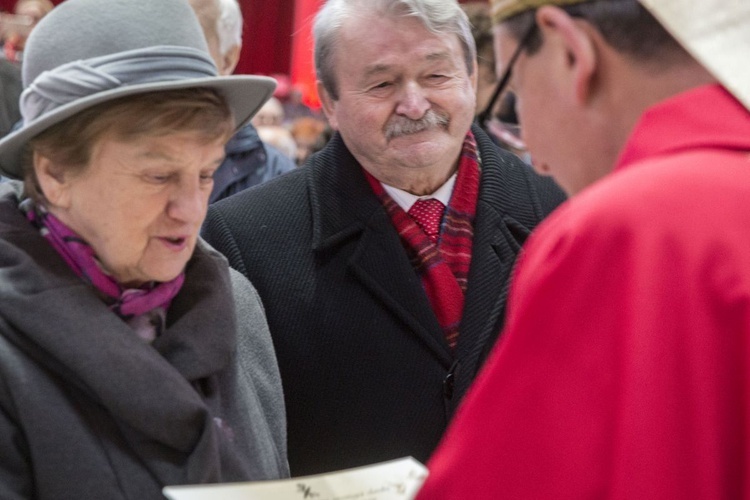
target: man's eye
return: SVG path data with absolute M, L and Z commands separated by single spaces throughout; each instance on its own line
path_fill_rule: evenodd
M 390 82 L 382 82 L 378 84 L 373 86 L 371 90 L 375 90 L 384 89 L 389 87 L 393 84 Z
M 163 183 L 167 182 L 170 178 L 171 176 L 167 174 L 153 174 L 148 176 L 148 178 L 151 182 L 158 183 Z

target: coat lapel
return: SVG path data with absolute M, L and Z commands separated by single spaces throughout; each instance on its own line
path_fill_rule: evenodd
M 524 178 L 511 183 L 512 173 L 506 164 L 506 160 L 498 154 L 498 150 L 482 132 L 474 130 L 482 162 L 482 174 L 475 223 L 471 262 L 465 303 L 456 354 L 461 366 L 456 375 L 456 389 L 460 395 L 466 390 L 479 369 L 484 356 L 500 333 L 511 273 L 517 255 L 530 230 L 507 214 L 524 210 L 533 213 L 529 200 L 525 197 L 519 205 L 519 195 L 512 188 L 525 184 Z
M 406 253 L 388 216 L 384 212 L 372 218 L 372 225 L 368 226 L 362 234 L 357 248 L 350 261 L 351 269 L 363 285 L 389 310 L 407 324 L 446 365 L 450 366 L 452 356 L 443 337 L 442 331 L 430 305 L 419 278 L 406 257 Z
M 403 322 L 448 367 L 451 363 L 451 354 L 442 336 L 442 331 L 432 310 L 419 278 L 411 266 L 399 237 L 388 216 L 369 186 L 360 166 L 345 146 L 340 136 L 336 133 L 327 147 L 310 161 L 308 177 L 313 225 L 313 251 L 322 256 L 330 252 L 349 252 L 348 264 L 353 276 L 375 299 L 383 308 Z

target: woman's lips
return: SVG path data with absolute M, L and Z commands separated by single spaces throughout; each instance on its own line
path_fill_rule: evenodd
M 180 251 L 186 248 L 188 240 L 187 236 L 177 236 L 173 237 L 159 237 L 158 239 L 163 243 L 169 248 L 176 251 Z

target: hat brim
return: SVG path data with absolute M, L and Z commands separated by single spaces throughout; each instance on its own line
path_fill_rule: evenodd
M 100 92 L 59 107 L 24 125 L 16 131 L 9 134 L 0 141 L 0 173 L 8 177 L 18 179 L 22 177 L 24 149 L 30 140 L 48 128 L 92 106 L 125 96 L 161 91 L 194 88 L 207 88 L 216 90 L 225 98 L 234 115 L 237 128 L 247 123 L 263 104 L 272 96 L 276 83 L 273 78 L 259 76 L 238 75 L 222 77 L 209 77 L 196 79 L 156 82 L 119 87 L 111 90 Z

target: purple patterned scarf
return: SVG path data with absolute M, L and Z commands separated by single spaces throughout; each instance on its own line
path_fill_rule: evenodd
M 124 288 L 102 270 L 96 258 L 93 248 L 57 218 L 42 207 L 33 204 L 29 199 L 20 205 L 28 219 L 52 245 L 76 274 L 91 284 L 104 295 L 105 301 L 111 310 L 127 322 L 160 308 L 165 311 L 184 283 L 184 272 L 169 282 L 151 282 L 139 288 Z

